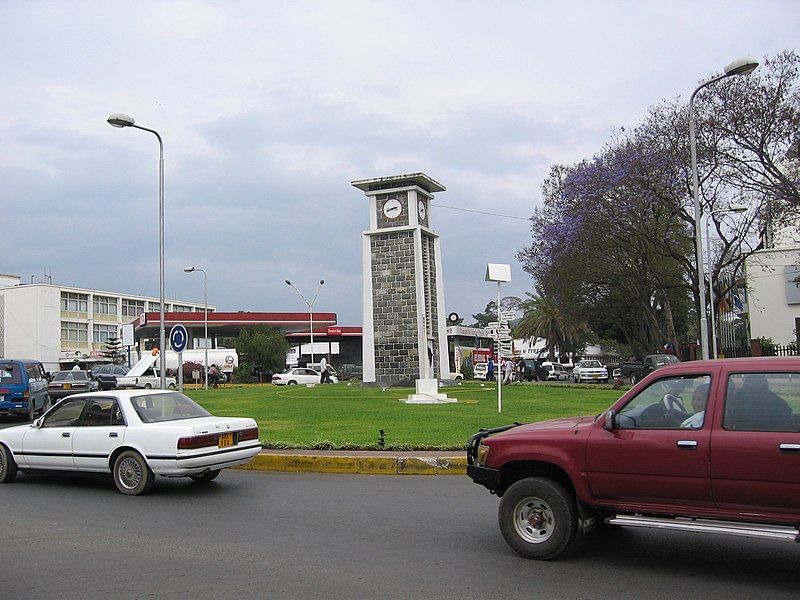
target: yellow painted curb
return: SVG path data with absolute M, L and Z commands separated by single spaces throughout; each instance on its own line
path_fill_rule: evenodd
M 360 474 L 414 475 L 466 475 L 466 458 L 405 457 L 328 456 L 269 454 L 258 454 L 251 463 L 236 468 L 248 470 L 291 472 L 343 473 Z

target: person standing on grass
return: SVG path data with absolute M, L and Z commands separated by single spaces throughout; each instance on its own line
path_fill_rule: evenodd
M 513 361 L 510 359 L 506 359 L 504 366 L 504 377 L 503 384 L 508 384 L 512 383 L 513 379 L 514 365 Z
M 494 378 L 495 372 L 495 365 L 492 357 L 490 356 L 487 363 L 487 367 L 486 380 L 491 382 Z
M 330 382 L 330 377 L 329 375 L 327 362 L 324 356 L 320 359 L 320 385 L 325 383 Z

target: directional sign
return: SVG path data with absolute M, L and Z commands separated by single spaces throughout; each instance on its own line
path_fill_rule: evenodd
M 516 312 L 514 311 L 504 311 L 500 310 L 500 316 L 501 320 L 505 321 L 514 320 L 516 317 Z
M 186 328 L 182 325 L 174 325 L 170 331 L 169 338 L 169 342 L 171 349 L 175 352 L 179 353 L 183 352 L 186 348 L 188 340 L 188 334 Z

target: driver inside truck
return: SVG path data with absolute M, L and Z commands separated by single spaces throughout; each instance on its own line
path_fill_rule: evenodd
M 706 383 L 698 386 L 693 393 L 691 402 L 694 414 L 681 423 L 681 427 L 686 428 L 701 428 L 704 421 L 704 414 L 708 398 L 708 392 L 710 385 Z

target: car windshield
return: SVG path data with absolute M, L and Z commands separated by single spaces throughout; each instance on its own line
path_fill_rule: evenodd
M 145 394 L 131 397 L 130 401 L 142 422 L 147 423 L 152 423 L 212 416 L 211 414 L 192 400 L 180 392 L 167 392 L 169 393 Z
M 17 364 L 9 363 L 4 364 L 0 364 L 0 383 L 5 384 L 22 384 L 21 373 L 19 366 Z
M 60 371 L 55 374 L 52 381 L 86 381 L 87 377 L 86 373 L 82 371 Z
M 602 367 L 601 363 L 599 361 L 593 360 L 591 361 L 585 361 L 580 365 L 584 368 L 598 368 Z

